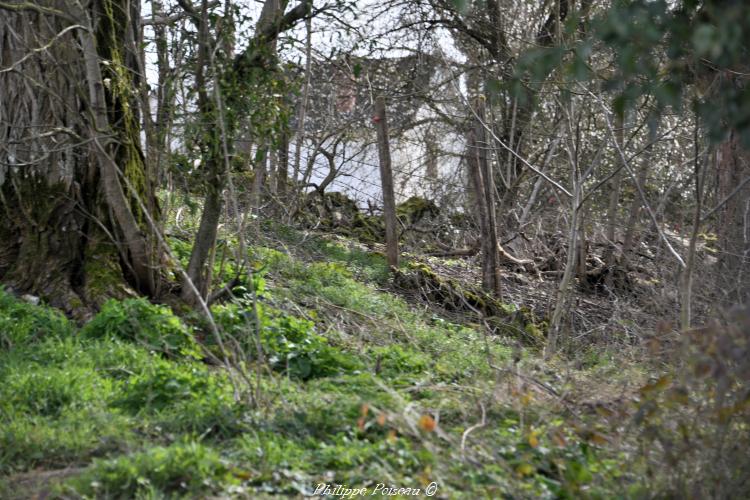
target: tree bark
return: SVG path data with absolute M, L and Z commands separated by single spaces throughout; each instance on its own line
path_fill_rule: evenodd
M 169 60 L 169 52 L 166 27 L 159 23 L 153 24 L 155 46 L 157 59 L 156 112 L 152 125 L 149 139 L 150 145 L 149 151 L 153 164 L 153 168 L 156 173 L 156 182 L 162 181 L 164 174 L 164 166 L 165 160 L 168 156 L 170 147 L 168 139 L 168 135 L 171 119 L 175 93 Z M 162 14 L 164 8 L 162 0 L 151 0 L 153 15 Z M 150 120 L 151 116 L 146 118 Z
M 192 282 L 204 299 L 207 295 L 209 286 L 206 264 L 216 240 L 219 222 L 223 208 L 223 192 L 226 172 L 224 171 L 221 142 L 228 139 L 222 136 L 221 128 L 217 122 L 217 110 L 214 102 L 209 95 L 208 74 L 212 69 L 211 53 L 212 49 L 212 41 L 209 27 L 208 0 L 202 0 L 199 18 L 195 20 L 199 32 L 198 41 L 198 56 L 196 66 L 196 86 L 198 90 L 198 108 L 202 124 L 205 130 L 201 146 L 205 172 L 204 185 L 206 190 L 203 209 L 195 241 L 188 264 L 186 278 Z M 189 303 L 197 303 L 200 298 L 194 296 L 193 288 L 183 282 L 182 299 Z
M 619 162 L 615 161 L 613 166 L 618 169 L 610 182 L 610 194 L 607 214 L 606 247 L 604 254 L 604 261 L 609 271 L 606 276 L 605 281 L 607 288 L 611 289 L 614 284 L 614 267 L 616 263 L 616 230 L 618 223 L 619 202 L 621 185 L 623 172 L 623 168 L 618 167 Z M 624 152 L 624 122 L 622 114 L 616 114 L 616 120 L 617 141 Z M 615 158 L 618 158 L 617 153 L 615 150 Z
M 277 152 L 278 163 L 277 161 L 276 184 L 276 192 L 279 199 L 284 204 L 288 186 L 289 162 L 289 137 L 286 131 L 282 133 Z
M 146 206 L 156 206 L 140 147 L 136 73 L 138 55 L 133 50 L 140 20 L 139 4 L 117 0 L 102 0 L 83 8 L 58 0 L 34 3 L 46 10 L 21 9 L 4 12 L 0 16 L 0 87 L 4 92 L 0 110 L 0 206 L 5 215 L 0 220 L 0 281 L 18 291 L 34 294 L 80 318 L 84 319 L 108 297 L 138 292 L 150 295 L 158 294 L 160 255 L 143 220 L 138 198 Z
M 297 127 L 295 141 L 295 147 L 293 169 L 293 181 L 298 182 L 300 173 L 301 151 L 305 138 L 305 127 L 307 107 L 309 99 L 311 74 L 312 52 L 312 44 L 311 40 L 312 36 L 311 20 L 309 17 L 306 21 L 305 64 L 305 73 L 301 101 L 300 99 L 297 121 Z
M 477 115 L 474 126 L 469 132 L 467 139 L 467 163 L 470 182 L 473 189 L 473 196 L 476 207 L 477 220 L 479 220 L 482 257 L 482 286 L 486 292 L 500 296 L 501 290 L 500 275 L 498 265 L 498 254 L 499 250 L 494 216 L 495 206 L 495 193 L 492 170 L 487 159 L 487 151 L 488 147 L 484 121 L 484 108 L 483 99 L 477 98 L 474 104 Z
M 484 288 L 497 296 L 501 298 L 501 285 L 500 272 L 498 264 L 499 256 L 499 248 L 496 217 L 496 197 L 495 178 L 492 165 L 488 160 L 489 142 L 487 137 L 486 124 L 485 101 L 479 98 L 475 105 L 477 114 L 476 135 L 477 147 L 476 151 L 478 163 L 482 173 L 483 181 L 484 195 L 487 211 L 486 257 L 483 261 Z
M 725 305 L 745 304 L 750 303 L 750 184 L 746 184 L 739 192 L 734 193 L 734 189 L 742 184 L 743 180 L 750 177 L 750 155 L 740 144 L 738 134 L 733 130 L 727 139 L 719 146 L 717 154 L 718 199 L 723 199 L 733 193 L 720 210 L 718 218 L 718 244 L 719 248 L 718 267 L 719 289 L 723 292 Z
M 628 221 L 626 227 L 622 251 L 623 266 L 627 267 L 627 262 L 635 244 L 636 231 L 638 222 L 643 204 L 643 200 L 636 194 L 630 206 Z M 654 150 L 653 146 L 658 136 L 658 124 L 649 129 L 648 144 L 648 153 L 645 158 L 639 169 L 636 181 L 638 185 L 643 186 L 645 185 L 650 164 L 653 159 Z
M 697 242 L 701 225 L 701 215 L 703 204 L 703 192 L 705 181 L 705 174 L 706 170 L 705 166 L 701 169 L 701 164 L 702 160 L 699 154 L 699 129 L 697 113 L 694 134 L 694 170 L 693 172 L 695 187 L 694 191 L 695 203 L 691 236 L 689 242 L 688 251 L 685 268 L 681 271 L 680 282 L 680 328 L 684 331 L 688 330 L 691 326 L 692 318 L 692 292 Z

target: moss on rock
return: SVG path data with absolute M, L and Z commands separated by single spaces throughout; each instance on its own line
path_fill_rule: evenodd
M 477 289 L 463 285 L 452 279 L 444 279 L 427 264 L 423 262 L 415 261 L 408 264 L 405 270 L 398 270 L 395 279 L 396 286 L 411 290 L 418 290 L 422 297 L 440 305 L 447 310 L 468 313 L 479 313 L 487 319 L 500 333 L 516 338 L 529 345 L 537 345 L 543 343 L 545 325 L 536 321 L 533 312 L 527 308 L 519 308 L 511 304 L 505 303 Z
M 429 217 L 434 217 L 438 215 L 440 211 L 436 204 L 432 201 L 418 196 L 412 196 L 404 202 L 397 205 L 396 212 L 399 219 L 406 224 L 413 224 L 417 223 L 423 219 Z

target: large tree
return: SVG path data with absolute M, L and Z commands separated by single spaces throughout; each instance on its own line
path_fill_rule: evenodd
M 85 313 L 96 307 L 104 297 L 133 291 L 152 296 L 159 294 L 160 253 L 150 234 L 149 218 L 156 214 L 154 187 L 146 168 L 140 144 L 139 112 L 136 98 L 136 36 L 140 24 L 139 2 L 116 0 L 96 0 L 86 4 L 73 0 L 46 0 L 30 3 L 0 2 L 0 34 L 0 204 L 4 213 L 0 221 L 0 280 L 14 289 L 39 295 L 70 312 Z

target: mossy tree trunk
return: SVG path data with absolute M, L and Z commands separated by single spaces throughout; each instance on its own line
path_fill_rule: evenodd
M 18 291 L 35 294 L 73 314 L 85 317 L 108 297 L 132 293 L 157 295 L 159 252 L 150 236 L 148 218 L 157 216 L 153 180 L 147 177 L 141 150 L 135 72 L 135 38 L 140 20 L 139 3 L 120 0 L 96 0 L 86 8 L 71 0 L 50 0 L 0 7 L 0 86 L 4 94 L 0 104 L 0 208 L 0 281 Z

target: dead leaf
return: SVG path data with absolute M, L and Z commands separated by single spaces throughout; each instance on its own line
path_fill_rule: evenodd
M 559 447 L 565 447 L 567 444 L 566 440 L 562 432 L 558 429 L 552 433 L 551 438 L 554 444 Z
M 436 423 L 434 419 L 429 415 L 424 414 L 420 418 L 418 424 L 420 428 L 427 432 L 433 432 L 436 427 Z

